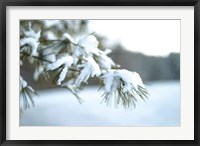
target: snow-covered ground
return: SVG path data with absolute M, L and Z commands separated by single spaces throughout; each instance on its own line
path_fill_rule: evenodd
M 180 126 L 180 85 L 179 81 L 169 81 L 165 82 L 156 82 L 147 84 L 147 88 L 150 93 L 150 97 L 146 101 L 140 100 L 137 104 L 136 108 L 129 109 L 125 109 L 121 107 L 108 106 L 104 103 L 101 103 L 102 98 L 100 93 L 98 91 L 98 87 L 89 87 L 82 91 L 80 94 L 84 101 L 80 105 L 76 98 L 65 89 L 47 90 L 39 92 L 40 96 L 35 99 L 36 106 L 23 112 L 23 113 L 20 119 L 20 126 Z

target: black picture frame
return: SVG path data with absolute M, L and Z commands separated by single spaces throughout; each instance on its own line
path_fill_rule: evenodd
M 30 146 L 35 145 L 40 146 L 40 145 L 44 146 L 48 146 L 75 145 L 106 145 L 110 144 L 111 145 L 130 145 L 137 146 L 135 145 L 150 146 L 159 145 L 163 146 L 165 145 L 188 146 L 200 145 L 199 126 L 199 117 L 200 119 L 199 112 L 200 108 L 199 107 L 200 104 L 198 88 L 199 84 L 198 74 L 199 72 L 199 61 L 198 57 L 200 57 L 199 53 L 200 45 L 200 4 L 199 0 L 94 0 L 96 1 L 90 0 L 0 0 L 0 11 L 1 9 L 0 16 L 0 47 L 1 45 L 0 54 L 0 71 L 1 69 L 0 78 L 0 123 L 0 144 L 3 146 L 7 145 L 10 146 L 17 146 L 26 145 Z M 195 76 L 194 85 L 194 91 L 195 95 L 194 100 L 194 126 L 195 124 L 194 131 L 194 140 L 119 140 L 115 141 L 111 140 L 6 140 L 6 7 L 8 6 L 194 6 L 194 40 L 194 78 Z

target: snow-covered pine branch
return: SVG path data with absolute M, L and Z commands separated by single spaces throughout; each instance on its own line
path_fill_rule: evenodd
M 37 94 L 34 89 L 30 86 L 29 87 L 27 83 L 20 75 L 20 109 L 26 109 L 32 107 L 30 106 L 34 106 L 34 99 L 33 99 L 36 95 L 37 97 Z
M 103 97 L 104 101 L 109 103 L 113 97 L 118 105 L 120 104 L 126 107 L 131 107 L 129 106 L 134 105 L 138 97 L 144 99 L 149 95 L 138 73 L 118 68 L 111 58 L 107 56 L 112 50 L 106 49 L 103 51 L 98 48 L 99 44 L 97 39 L 94 34 L 86 35 L 78 39 L 66 32 L 61 35 L 60 38 L 52 37 L 52 33 L 50 38 L 53 38 L 57 40 L 45 40 L 41 38 L 42 31 L 36 32 L 31 26 L 30 22 L 28 29 L 29 30 L 23 29 L 23 34 L 20 40 L 20 64 L 23 65 L 23 62 L 27 57 L 31 64 L 35 64 L 35 71 L 33 75 L 34 80 L 38 80 L 40 77 L 44 77 L 48 81 L 50 81 L 59 87 L 63 87 L 67 89 L 75 95 L 80 102 L 80 97 L 78 96 L 78 92 L 81 87 L 86 84 L 90 78 L 97 78 L 103 82 L 103 88 L 104 92 Z M 34 104 L 33 99 L 33 95 L 35 95 L 35 91 L 31 87 L 27 85 L 26 80 L 25 82 L 21 76 L 20 80 L 21 86 L 20 92 L 23 98 L 23 103 L 28 103 L 24 105 L 25 109 L 29 107 L 30 103 Z
M 38 54 L 37 50 L 40 43 L 39 44 L 39 40 L 41 32 L 42 31 L 37 32 L 37 33 L 32 29 L 31 24 L 32 23 L 29 23 L 29 27 L 27 31 L 24 30 L 24 37 L 20 39 L 20 52 L 27 52 L 31 55 L 29 56 L 37 56 Z
M 82 69 L 81 70 L 81 71 L 75 82 L 76 85 L 79 86 L 80 86 L 82 82 L 87 83 L 88 79 L 95 76 L 98 77 L 101 75 L 101 71 L 99 66 L 92 57 L 88 57 L 84 60 L 86 61 L 82 64 L 78 66 L 84 68 Z
M 113 100 L 115 100 L 117 105 L 121 104 L 122 105 L 125 107 L 129 107 L 133 105 L 135 106 L 137 101 L 138 96 L 142 98 L 144 100 L 148 97 L 148 93 L 143 83 L 141 78 L 138 73 L 129 71 L 124 69 L 119 69 L 121 70 L 110 70 L 106 73 L 101 76 L 101 77 L 103 80 L 103 85 L 104 93 L 103 95 L 104 99 L 103 99 L 106 103 L 110 104 L 109 103 L 112 99 L 113 98 L 117 98 Z
M 60 57 L 58 60 L 52 63 L 47 65 L 46 68 L 47 71 L 50 71 L 48 70 L 52 71 L 56 69 L 61 67 L 61 70 L 58 76 L 58 78 L 56 82 L 57 85 L 61 85 L 61 82 L 64 80 L 69 68 L 70 68 L 73 62 L 73 60 L 72 56 L 68 55 L 69 54 L 65 54 L 65 56 Z

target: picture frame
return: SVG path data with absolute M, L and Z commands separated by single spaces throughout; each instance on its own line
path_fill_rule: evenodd
M 14 146 L 21 145 L 29 145 L 27 146 L 36 145 L 46 146 L 49 145 L 54 146 L 65 145 L 124 145 L 141 145 L 145 146 L 154 145 L 180 145 L 180 146 L 184 145 L 186 146 L 199 145 L 200 141 L 199 136 L 199 110 L 198 106 L 200 103 L 198 90 L 199 82 L 198 76 L 199 70 L 199 61 L 198 56 L 199 58 L 200 40 L 200 4 L 199 0 L 126 0 L 122 1 L 118 0 L 112 1 L 114 0 L 105 1 L 107 0 L 98 0 L 94 1 L 90 0 L 40 0 L 2 0 L 0 3 L 0 11 L 1 9 L 0 18 L 0 22 L 2 22 L 0 25 L 1 29 L 0 30 L 1 37 L 0 41 L 1 47 L 0 54 L 1 62 L 0 66 L 1 72 L 0 82 L 1 87 L 0 92 L 1 97 L 0 98 L 0 144 L 9 146 L 10 145 Z M 7 140 L 6 137 L 7 132 L 6 131 L 6 126 L 8 121 L 6 119 L 6 111 L 8 110 L 6 106 L 6 94 L 7 96 L 6 78 L 7 74 L 6 69 L 6 37 L 6 30 L 7 26 L 6 21 L 6 6 L 194 6 L 194 79 L 195 77 L 194 84 L 194 140 Z

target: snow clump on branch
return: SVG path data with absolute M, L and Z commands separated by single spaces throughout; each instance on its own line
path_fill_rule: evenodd
M 121 103 L 123 105 L 129 107 L 130 105 L 134 105 L 135 107 L 135 102 L 137 102 L 137 98 L 136 100 L 137 95 L 143 99 L 143 100 L 148 97 L 148 93 L 145 87 L 139 74 L 135 72 L 133 72 L 123 69 L 119 70 L 110 70 L 106 73 L 101 76 L 101 77 L 103 80 L 104 85 L 103 85 L 105 92 L 103 95 L 106 102 L 108 103 L 110 102 L 112 97 L 116 97 L 117 104 Z
M 66 55 L 60 58 L 54 62 L 50 64 L 47 65 L 46 70 L 49 71 L 49 70 L 51 71 L 56 69 L 62 66 L 62 70 L 59 75 L 57 82 L 57 85 L 61 85 L 61 82 L 64 80 L 69 68 L 70 68 L 73 62 L 73 60 L 72 56 L 68 55 Z
M 79 40 L 76 47 L 74 48 L 74 52 L 73 56 L 74 60 L 74 64 L 78 64 L 76 63 L 83 58 L 91 57 L 95 58 L 94 59 L 100 67 L 100 68 L 105 70 L 110 69 L 114 66 L 115 66 L 115 64 L 112 60 L 112 59 L 107 56 L 108 53 L 112 51 L 108 50 L 110 51 L 107 51 L 108 49 L 104 51 L 100 51 L 102 50 L 98 49 L 98 45 L 99 43 L 94 35 L 90 35 L 88 36 L 83 38 Z
M 80 74 L 76 80 L 75 83 L 78 86 L 80 86 L 81 82 L 83 82 L 87 83 L 87 80 L 91 77 L 95 77 L 93 76 L 99 77 L 101 73 L 101 71 L 98 64 L 95 61 L 92 57 L 89 57 L 85 60 L 87 61 L 83 64 L 79 65 L 79 67 L 83 67 L 83 68 L 80 73 Z
M 26 109 L 31 107 L 31 105 L 34 106 L 34 101 L 33 99 L 37 94 L 31 86 L 28 86 L 27 82 L 20 76 L 20 108 L 21 110 Z
M 74 49 L 73 60 L 74 58 L 74 64 L 76 64 L 79 68 L 83 68 L 80 73 L 78 77 L 75 82 L 75 83 L 78 87 L 83 82 L 87 83 L 87 81 L 90 77 L 94 77 L 94 76 L 98 77 L 106 70 L 111 69 L 112 66 L 115 66 L 115 63 L 107 56 L 107 52 L 101 51 L 102 50 L 98 49 L 98 45 L 99 43 L 94 35 L 89 35 L 79 40 Z
M 37 50 L 40 43 L 39 44 L 39 40 L 41 33 L 41 31 L 37 32 L 37 33 L 32 29 L 31 24 L 30 22 L 29 25 L 29 29 L 28 31 L 24 31 L 24 38 L 20 39 L 20 47 L 22 47 L 21 50 L 21 52 L 26 51 L 24 52 L 30 53 L 30 56 L 38 56 L 38 52 Z M 30 48 L 30 49 L 27 47 L 25 46 L 29 46 Z

